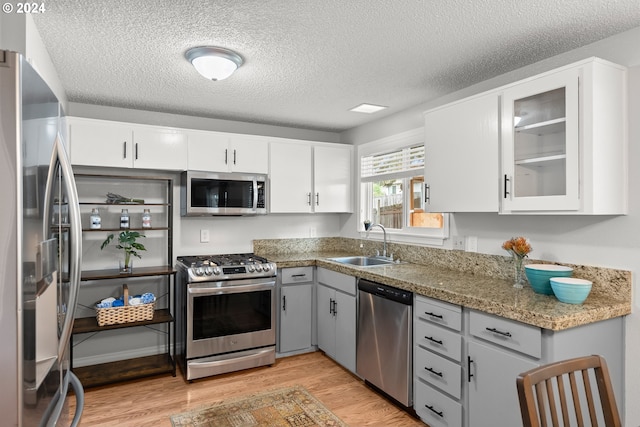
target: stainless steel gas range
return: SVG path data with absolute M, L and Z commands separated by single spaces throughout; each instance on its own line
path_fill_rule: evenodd
M 242 254 L 199 256 L 185 256 L 177 258 L 176 300 L 177 344 L 176 354 L 186 379 L 190 380 L 258 366 L 269 365 L 275 362 L 276 323 L 275 300 L 276 265 L 250 253 Z

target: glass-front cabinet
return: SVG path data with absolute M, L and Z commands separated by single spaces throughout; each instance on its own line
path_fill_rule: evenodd
M 628 159 L 627 154 L 626 71 L 623 67 L 595 58 L 590 59 L 519 82 L 504 88 L 502 93 L 501 148 L 501 213 L 611 214 L 625 214 L 627 210 L 627 179 Z
M 578 189 L 579 181 L 579 127 L 579 97 L 578 92 L 579 76 L 577 70 L 572 69 L 533 80 L 505 90 L 503 97 L 503 207 L 510 211 L 553 210 L 578 210 L 580 206 Z

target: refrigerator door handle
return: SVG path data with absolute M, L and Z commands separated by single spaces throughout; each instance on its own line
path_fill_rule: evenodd
M 55 139 L 46 186 L 44 209 L 44 235 L 48 235 L 51 224 L 51 219 L 49 211 L 51 204 L 52 187 L 58 163 L 61 170 L 68 200 L 70 232 L 69 250 L 70 254 L 69 279 L 69 299 L 66 314 L 59 341 L 58 360 L 62 361 L 68 345 L 72 331 L 80 282 L 80 272 L 82 248 L 81 232 L 82 233 L 79 202 L 72 168 L 59 132 Z

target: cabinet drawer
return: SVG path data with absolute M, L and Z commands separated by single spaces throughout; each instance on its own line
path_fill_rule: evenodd
M 461 330 L 462 318 L 462 310 L 460 306 L 418 296 L 416 297 L 415 310 L 416 316 L 420 319 L 424 320 L 459 331 Z
M 461 361 L 462 349 L 462 338 L 460 334 L 451 330 L 437 326 L 423 320 L 418 320 L 414 323 L 415 333 L 415 344 L 421 348 L 425 348 L 438 353 L 459 362 Z
M 462 405 L 454 400 L 419 380 L 416 380 L 416 387 L 414 408 L 419 417 L 427 424 L 431 427 L 457 427 L 462 426 Z
M 416 351 L 414 365 L 415 374 L 420 378 L 452 396 L 459 399 L 461 395 L 462 373 L 460 365 L 446 359 L 440 356 L 423 349 L 417 347 Z
M 285 268 L 281 269 L 281 276 L 282 284 L 288 284 L 302 282 L 313 282 L 313 267 L 293 267 L 291 268 Z
M 356 278 L 348 275 L 323 268 L 318 268 L 317 272 L 318 276 L 318 282 L 351 295 L 356 295 Z
M 477 337 L 505 347 L 531 356 L 537 358 L 541 358 L 541 332 L 540 328 L 515 321 L 498 317 L 490 314 L 475 311 L 471 311 L 469 320 L 470 324 L 470 333 Z

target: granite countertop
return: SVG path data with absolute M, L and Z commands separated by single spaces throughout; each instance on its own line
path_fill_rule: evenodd
M 417 294 L 518 321 L 545 329 L 557 331 L 608 319 L 623 316 L 631 313 L 631 303 L 605 294 L 592 292 L 583 304 L 577 305 L 561 303 L 555 297 L 535 293 L 528 287 L 517 289 L 513 287 L 511 281 L 499 278 L 489 277 L 431 266 L 409 263 L 362 267 L 344 264 L 329 260 L 329 258 L 353 255 L 353 253 L 337 252 L 304 252 L 306 253 L 263 254 L 281 268 L 307 266 L 317 266 L 411 291 Z

